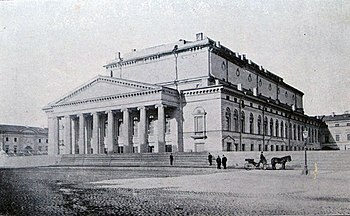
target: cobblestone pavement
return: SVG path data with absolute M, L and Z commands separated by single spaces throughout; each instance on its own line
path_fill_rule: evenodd
M 315 179 L 311 176 L 301 176 L 299 171 L 263 171 L 227 170 L 179 168 L 32 168 L 28 169 L 0 169 L 0 215 L 307 215 L 350 214 L 349 181 L 348 177 L 350 172 L 343 173 L 335 172 L 322 173 Z

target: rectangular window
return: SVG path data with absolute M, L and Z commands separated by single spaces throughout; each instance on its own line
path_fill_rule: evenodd
M 17 151 L 17 145 L 14 145 L 14 152 L 16 155 Z
M 172 152 L 172 145 L 166 145 L 165 147 L 165 151 L 168 152 Z
M 350 126 L 350 123 L 347 123 L 347 126 Z
M 9 139 L 10 138 L 6 137 L 6 141 L 9 141 Z
M 39 143 L 41 143 L 41 139 L 39 139 Z
M 48 143 L 48 139 L 46 139 L 46 143 Z
M 254 144 L 251 144 L 251 151 L 254 151 Z
M 242 144 L 242 151 L 245 151 L 245 144 Z
M 347 140 L 350 141 L 350 134 L 347 134 Z
M 335 124 L 335 127 L 339 127 L 339 124 Z
M 17 138 L 14 138 L 14 142 L 17 142 Z
M 123 153 L 123 146 L 118 146 L 118 153 Z
M 259 151 L 261 151 L 261 144 L 259 144 L 258 147 Z
M 195 119 L 195 134 L 198 135 L 203 135 L 204 133 L 204 117 L 202 116 L 196 116 Z
M 136 146 L 134 147 L 133 148 L 133 153 L 138 153 L 138 147 Z
M 336 135 L 336 141 L 340 141 L 340 135 Z
M 8 153 L 9 151 L 9 145 L 5 145 L 5 152 Z

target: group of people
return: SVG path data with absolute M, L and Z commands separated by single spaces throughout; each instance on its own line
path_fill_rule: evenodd
M 225 169 L 227 168 L 227 158 L 225 156 L 224 154 L 221 159 L 220 156 L 217 156 L 216 161 L 217 165 L 217 169 L 221 169 L 221 165 L 222 165 L 224 170 Z M 213 157 L 209 152 L 208 157 L 209 164 L 211 167 L 214 158 Z

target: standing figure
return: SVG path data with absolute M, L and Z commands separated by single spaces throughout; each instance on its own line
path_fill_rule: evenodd
M 170 165 L 173 165 L 174 158 L 171 152 L 170 157 Z
M 217 169 L 221 169 L 221 159 L 219 155 L 216 160 L 217 165 Z
M 210 167 L 212 164 L 212 160 L 213 158 L 211 154 L 209 152 L 208 159 Z
M 258 164 L 259 167 L 260 165 L 261 162 L 263 166 L 267 164 L 267 161 L 263 154 L 263 152 L 261 152 L 260 156 L 260 160 Z
M 222 164 L 224 169 L 226 169 L 227 162 L 227 158 L 223 155 L 222 160 Z

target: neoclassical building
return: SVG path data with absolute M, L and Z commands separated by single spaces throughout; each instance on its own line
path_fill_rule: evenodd
M 302 134 L 304 130 L 308 130 L 307 149 L 320 149 L 323 136 L 324 123 L 319 119 L 305 115 L 303 107 L 303 92 L 285 83 L 283 79 L 248 59 L 244 55 L 234 52 L 199 32 L 194 41 L 180 40 L 174 43 L 156 46 L 138 51 L 134 49 L 123 57 L 118 53 L 115 59 L 104 65 L 106 75 L 99 75 L 59 99 L 47 105 L 43 110 L 47 113 L 49 122 L 49 154 L 88 154 L 121 153 L 215 151 L 270 151 L 303 150 L 305 142 Z

